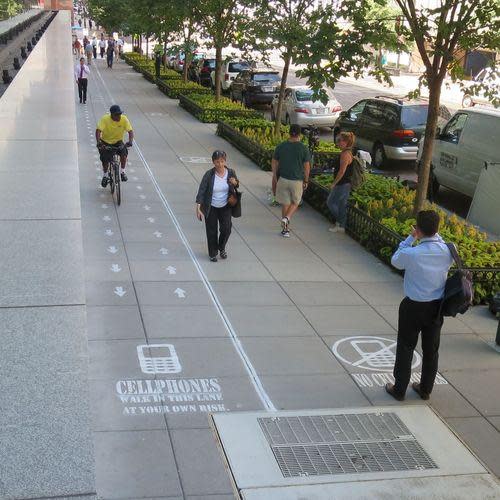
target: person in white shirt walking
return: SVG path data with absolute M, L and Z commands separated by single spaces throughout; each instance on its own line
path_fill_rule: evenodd
M 87 94 L 88 81 L 88 77 L 90 73 L 89 67 L 85 63 L 85 58 L 81 56 L 79 64 L 75 65 L 74 73 L 75 79 L 78 86 L 79 99 L 80 103 L 86 104 Z
M 100 38 L 99 42 L 100 56 L 102 60 L 106 51 L 106 41 L 104 38 L 104 34 L 101 34 L 101 40 Z
M 93 54 L 93 58 L 96 59 L 97 57 L 97 48 L 98 42 L 96 36 L 93 36 L 91 44 L 92 44 Z
M 440 219 L 438 213 L 432 210 L 425 210 L 418 213 L 415 227 L 407 238 L 401 243 L 391 259 L 392 266 L 405 271 L 404 280 L 405 297 L 399 307 L 398 331 L 396 357 L 394 369 L 395 384 L 386 384 L 385 390 L 398 401 L 404 400 L 407 387 L 410 381 L 412 361 L 419 334 L 422 334 L 422 367 L 420 383 L 413 383 L 412 388 L 424 401 L 430 398 L 438 368 L 438 352 L 443 318 L 440 313 L 440 307 L 444 292 L 449 269 L 453 262 L 453 258 L 449 249 L 438 233 Z M 413 247 L 413 243 L 419 239 L 419 244 Z

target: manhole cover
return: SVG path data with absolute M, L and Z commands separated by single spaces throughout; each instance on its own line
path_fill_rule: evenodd
M 488 472 L 439 417 L 429 407 L 422 405 L 269 412 L 218 413 L 210 415 L 211 424 L 226 462 L 235 491 L 243 500 L 347 500 L 373 498 L 396 498 L 400 500 L 427 500 L 431 499 L 452 500 L 475 498 L 500 498 L 500 488 Z
M 371 472 L 417 470 L 428 469 L 437 467 L 397 415 L 393 413 L 373 413 L 369 414 L 351 414 L 304 416 L 276 418 L 260 418 L 258 421 L 275 457 L 284 477 Z

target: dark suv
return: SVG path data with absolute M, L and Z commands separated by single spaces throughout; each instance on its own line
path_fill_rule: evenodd
M 193 60 L 190 65 L 188 69 L 188 78 L 192 81 L 208 87 L 211 85 L 211 72 L 215 70 L 216 63 L 216 59 L 210 58 L 206 58 L 201 60 Z
M 248 107 L 256 103 L 271 104 L 274 97 L 278 95 L 280 87 L 280 76 L 278 72 L 274 71 L 250 69 L 240 72 L 236 78 L 232 81 L 230 92 L 230 96 L 233 101 L 238 100 L 245 104 Z
M 428 111 L 428 105 L 427 101 L 388 96 L 377 96 L 373 98 L 361 100 L 348 110 L 341 113 L 334 126 L 334 139 L 342 131 L 352 131 L 356 136 L 356 148 L 362 150 L 370 152 L 372 156 L 372 166 L 379 169 L 389 160 L 406 160 L 415 161 L 417 157 L 418 143 L 425 129 Z

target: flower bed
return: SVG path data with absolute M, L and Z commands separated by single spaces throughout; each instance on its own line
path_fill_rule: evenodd
M 233 119 L 228 119 L 219 122 L 216 134 L 224 138 L 256 163 L 263 170 L 271 171 L 271 161 L 273 152 L 276 146 L 288 138 L 289 134 L 289 127 L 282 125 L 280 135 L 276 138 L 273 133 L 274 123 L 268 120 L 261 118 L 237 118 Z M 314 167 L 319 168 L 324 168 L 328 167 L 333 158 L 339 154 L 339 151 L 334 144 L 324 141 L 320 141 L 319 145 L 314 154 Z M 306 143 L 306 137 L 302 138 Z
M 122 58 L 137 71 L 143 74 L 145 78 L 153 83 L 156 83 L 156 75 L 155 62 L 139 54 L 133 52 L 123 54 Z M 181 76 L 176 72 L 170 69 L 166 69 L 162 66 L 160 69 L 160 78 L 164 80 L 180 80 Z
M 416 222 L 412 214 L 415 192 L 408 189 L 395 180 L 369 174 L 367 180 L 358 190 L 352 193 L 347 214 L 346 232 L 389 265 L 391 256 L 399 244 L 411 232 L 411 227 Z M 440 234 L 446 240 L 456 244 L 465 267 L 471 270 L 474 281 L 475 303 L 483 302 L 500 289 L 500 241 L 487 242 L 486 235 L 455 215 L 449 215 L 437 206 L 429 204 L 429 208 L 437 210 L 441 218 Z M 331 218 L 325 202 L 334 177 L 330 174 L 322 174 L 311 179 L 310 185 L 304 196 L 305 200 L 327 217 Z
M 215 101 L 215 96 L 207 94 L 190 94 L 189 96 L 183 95 L 180 96 L 180 105 L 189 112 L 201 121 L 205 123 L 215 123 L 222 120 L 238 117 L 257 118 L 262 118 L 261 114 L 256 111 L 247 108 L 240 103 L 236 103 L 225 97 L 221 97 L 219 101 Z
M 161 78 L 156 81 L 156 83 L 159 89 L 169 97 L 175 99 L 179 99 L 180 95 L 201 94 L 210 94 L 212 93 L 211 89 L 200 85 L 194 82 L 184 82 L 181 80 L 171 80 L 173 79 L 165 80 Z

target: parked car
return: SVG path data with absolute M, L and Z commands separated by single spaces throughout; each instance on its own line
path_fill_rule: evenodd
M 425 129 L 428 111 L 428 103 L 424 100 L 410 100 L 404 97 L 378 96 L 374 98 L 360 100 L 348 110 L 341 113 L 334 126 L 334 136 L 335 140 L 340 131 L 353 131 L 356 136 L 356 148 L 372 153 L 372 167 L 381 168 L 389 160 L 406 160 L 415 161 L 417 157 L 418 143 Z
M 245 106 L 249 107 L 255 104 L 271 104 L 273 99 L 278 95 L 280 86 L 280 76 L 277 71 L 259 70 L 248 69 L 241 71 L 233 81 L 230 90 L 230 96 L 233 101 L 238 100 L 242 102 Z
M 493 109 L 474 109 L 470 108 L 457 111 L 437 135 L 435 139 L 431 163 L 431 184 L 432 194 L 435 195 L 441 185 L 459 192 L 473 198 L 480 173 L 486 162 L 498 162 L 500 158 L 500 148 L 498 141 L 500 134 L 500 111 Z M 418 152 L 417 168 L 420 161 L 423 144 L 423 140 Z
M 480 83 L 483 83 L 496 88 L 495 97 L 496 101 L 500 104 L 500 75 L 498 71 L 494 72 L 491 68 L 486 68 L 481 70 L 468 85 L 469 86 Z M 492 104 L 491 99 L 486 96 L 482 90 L 478 95 L 474 95 L 465 91 L 462 101 L 463 108 L 468 108 L 478 104 Z
M 238 75 L 241 71 L 246 70 L 251 68 L 250 64 L 246 61 L 241 61 L 231 60 L 233 61 L 224 62 L 221 67 L 221 87 L 222 91 L 229 91 L 230 88 L 233 81 Z M 214 90 L 215 88 L 215 66 L 211 73 L 211 85 Z
M 171 64 L 172 69 L 176 70 L 177 71 L 183 71 L 184 67 L 184 63 L 185 57 L 184 53 L 179 53 L 177 54 L 176 54 Z
M 200 84 L 204 86 L 211 87 L 211 72 L 215 70 L 216 62 L 216 58 L 206 58 L 199 61 L 198 60 L 196 80 Z
M 299 87 L 288 87 L 285 91 L 281 115 L 281 122 L 287 124 L 297 124 L 303 127 L 315 126 L 318 127 L 333 127 L 342 109 L 339 103 L 335 98 L 333 92 L 329 89 L 325 89 L 329 99 L 326 105 L 318 100 L 313 100 L 313 90 L 307 87 L 301 86 Z M 276 117 L 278 102 L 278 96 L 272 100 L 271 117 L 274 121 Z

